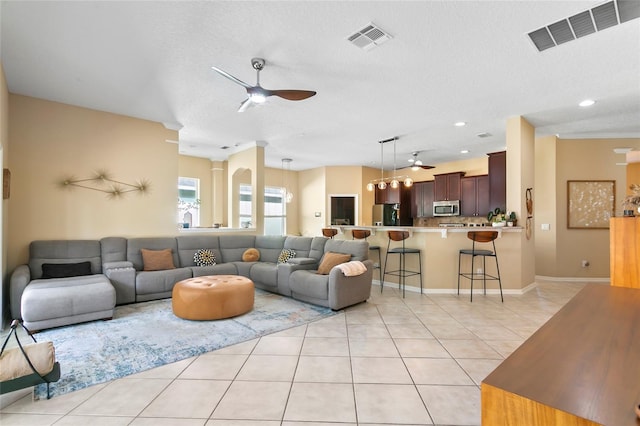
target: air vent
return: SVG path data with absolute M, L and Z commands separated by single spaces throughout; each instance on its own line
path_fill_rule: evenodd
M 581 37 L 600 31 L 630 20 L 640 18 L 640 1 L 634 0 L 616 0 L 608 2 L 536 30 L 528 34 L 531 40 L 539 51 L 542 51 Z
M 356 46 L 364 50 L 369 50 L 391 39 L 390 35 L 372 23 L 369 23 L 368 25 L 348 37 L 348 40 Z

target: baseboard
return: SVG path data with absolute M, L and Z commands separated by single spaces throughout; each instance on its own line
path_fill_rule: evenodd
M 537 283 L 534 282 L 521 289 L 503 289 L 503 295 L 521 295 L 537 287 Z M 456 294 L 458 293 L 457 289 L 433 288 L 423 288 L 423 294 Z M 399 283 L 389 283 L 385 281 L 384 283 L 384 287 L 400 290 Z M 421 288 L 407 285 L 405 289 L 406 292 L 420 293 L 420 289 Z M 497 289 L 487 289 L 485 293 L 492 295 L 499 295 L 501 290 Z M 470 289 L 461 289 L 460 294 L 470 295 Z M 372 285 L 380 285 L 380 280 L 373 280 Z M 474 294 L 484 291 L 480 288 L 475 290 Z
M 567 282 L 572 282 L 583 283 L 587 282 L 592 283 L 610 283 L 610 278 L 607 277 L 603 278 L 579 277 L 556 277 L 542 276 L 536 275 L 535 277 L 536 281 L 544 281 Z

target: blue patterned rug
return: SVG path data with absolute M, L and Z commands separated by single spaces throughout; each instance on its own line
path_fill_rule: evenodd
M 256 289 L 254 308 L 250 313 L 229 319 L 213 321 L 192 321 L 181 319 L 172 314 L 171 298 L 116 307 L 114 318 L 109 321 L 97 321 L 42 331 L 35 335 L 38 341 L 52 341 L 61 367 L 61 377 L 59 381 L 51 384 L 51 396 L 59 395 L 181 360 L 278 331 L 307 323 L 334 314 L 332 310 Z M 36 398 L 46 399 L 46 385 L 38 385 L 35 389 Z

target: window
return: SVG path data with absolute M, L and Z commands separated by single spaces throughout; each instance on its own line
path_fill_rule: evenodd
M 200 217 L 199 213 L 200 199 L 200 180 L 196 178 L 182 177 L 178 177 L 178 205 L 177 222 L 183 224 L 183 227 L 196 226 L 200 226 Z
M 264 235 L 285 235 L 286 203 L 284 199 L 284 188 L 276 187 L 265 187 L 264 200 Z M 252 189 L 250 185 L 240 184 L 240 210 L 239 221 L 241 227 L 251 227 L 252 199 Z
M 285 235 L 286 233 L 285 221 L 286 217 L 286 203 L 284 199 L 284 188 L 274 187 L 265 187 L 264 226 L 264 235 Z
M 240 184 L 239 193 L 239 222 L 241 227 L 246 228 L 252 227 L 251 219 L 252 217 L 252 189 L 251 185 L 247 184 Z

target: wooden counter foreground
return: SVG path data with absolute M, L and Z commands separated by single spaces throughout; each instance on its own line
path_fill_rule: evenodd
M 640 289 L 593 284 L 588 285 L 489 375 L 481 384 L 482 426 L 506 425 L 519 426 L 587 425 L 630 426 L 640 425 L 633 408 L 640 403 Z

